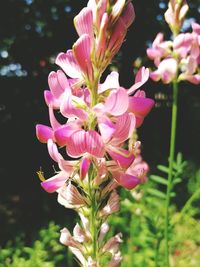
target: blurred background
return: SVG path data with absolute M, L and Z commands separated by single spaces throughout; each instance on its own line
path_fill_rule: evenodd
M 73 24 L 73 17 L 86 5 L 88 1 L 72 0 L 1 0 L 0 13 L 0 146 L 0 247 L 6 246 L 7 242 L 14 242 L 19 235 L 25 245 L 31 245 L 42 227 L 47 227 L 50 221 L 56 222 L 50 226 L 58 230 L 55 225 L 73 227 L 75 219 L 73 211 L 66 210 L 56 202 L 56 194 L 47 194 L 41 188 L 36 173 L 41 167 L 47 178 L 53 174 L 53 164 L 48 155 L 46 145 L 39 143 L 35 135 L 35 127 L 36 123 L 49 124 L 48 111 L 43 98 L 43 91 L 48 87 L 47 82 L 48 72 L 58 69 L 54 62 L 56 55 L 60 52 L 71 48 L 77 37 Z M 146 49 L 151 43 L 159 31 L 165 32 L 166 39 L 170 37 L 170 33 L 164 20 L 163 15 L 167 7 L 167 0 L 133 0 L 136 14 L 136 20 L 130 28 L 127 35 L 126 40 L 112 65 L 117 67 L 120 73 L 120 79 L 121 85 L 127 88 L 131 86 L 134 81 L 134 73 L 141 64 L 152 67 L 146 56 Z M 200 91 L 198 86 L 182 83 L 179 92 L 178 128 L 177 137 L 177 150 L 183 153 L 184 157 L 189 163 L 188 171 L 183 182 L 179 186 L 178 190 L 179 194 L 175 201 L 178 207 L 182 205 L 190 194 L 187 184 L 190 179 L 198 169 L 200 161 L 199 153 L 200 147 Z M 171 88 L 167 85 L 149 81 L 145 86 L 147 96 L 156 99 L 156 105 L 154 109 L 146 119 L 138 133 L 143 145 L 142 150 L 143 157 L 149 164 L 152 172 L 158 163 L 166 164 L 168 155 L 169 145 L 171 107 Z M 200 0 L 187 0 L 190 9 L 183 29 L 191 31 L 191 22 L 196 21 L 200 14 Z

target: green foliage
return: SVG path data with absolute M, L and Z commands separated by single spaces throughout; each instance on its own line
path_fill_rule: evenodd
M 122 267 L 163 267 L 164 251 L 164 225 L 166 189 L 167 183 L 168 167 L 159 164 L 158 168 L 160 175 L 151 175 L 148 182 L 138 189 L 128 192 L 121 188 L 121 194 L 123 199 L 119 216 L 110 220 L 114 229 L 123 233 L 124 243 L 122 247 L 124 258 L 123 257 Z M 169 212 L 171 217 L 169 228 L 171 250 L 170 255 L 171 266 L 182 267 L 197 267 L 200 261 L 199 250 L 200 237 L 199 233 L 200 227 L 199 220 L 191 216 L 192 213 L 187 211 L 194 211 L 194 202 L 200 198 L 200 188 L 192 187 L 196 190 L 188 200 L 179 212 L 175 204 L 171 205 Z M 185 182 L 183 178 L 187 173 L 188 166 L 186 161 L 184 161 L 182 156 L 179 152 L 173 165 L 173 184 L 171 190 L 171 196 L 173 199 L 177 195 L 178 189 Z M 194 183 L 198 181 L 198 172 L 194 177 Z M 188 179 L 187 184 L 192 182 Z M 192 252 L 193 257 L 190 256 Z
M 5 248 L 2 248 L 0 252 L 0 267 L 8 267 L 6 266 L 13 267 L 53 267 L 66 259 L 65 253 L 66 255 L 65 249 L 59 242 L 59 233 L 60 227 L 51 221 L 47 229 L 41 229 L 39 232 L 38 240 L 34 241 L 33 245 L 30 247 L 25 245 L 21 238 L 16 238 L 15 242 L 8 242 Z

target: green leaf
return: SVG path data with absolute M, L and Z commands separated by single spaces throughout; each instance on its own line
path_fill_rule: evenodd
M 169 172 L 169 168 L 163 165 L 159 165 L 157 166 L 158 170 L 159 170 L 163 172 L 168 174 Z
M 179 152 L 177 155 L 177 160 L 176 158 L 177 165 L 181 165 L 183 160 L 182 153 Z
M 174 185 L 179 183 L 183 180 L 180 178 L 175 178 L 172 182 Z
M 155 182 L 156 182 L 163 185 L 167 185 L 168 183 L 166 179 L 160 176 L 155 175 L 151 175 L 150 178 L 152 180 Z
M 162 192 L 156 189 L 150 188 L 148 188 L 147 191 L 148 193 L 154 196 L 164 199 L 166 198 L 166 195 Z

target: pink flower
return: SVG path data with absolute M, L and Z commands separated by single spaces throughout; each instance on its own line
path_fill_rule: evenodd
M 178 67 L 177 61 L 175 59 L 171 58 L 167 58 L 162 61 L 161 62 L 158 67 L 158 69 L 150 74 L 151 79 L 155 81 L 159 81 L 160 79 L 164 82 L 162 83 L 166 83 L 166 84 L 171 82 L 176 78 Z

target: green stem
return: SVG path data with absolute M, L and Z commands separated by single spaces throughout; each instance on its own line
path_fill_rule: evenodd
M 99 227 L 96 214 L 97 212 L 97 202 L 95 189 L 92 187 L 93 175 L 93 171 L 92 171 L 89 176 L 88 187 L 88 194 L 90 198 L 91 202 L 90 213 L 88 220 L 89 219 L 90 230 L 92 241 L 92 245 L 91 250 L 92 248 L 91 255 L 92 259 L 96 262 L 97 266 L 99 267 L 99 263 L 98 248 L 98 227 Z
M 158 238 L 156 243 L 155 256 L 155 267 L 159 267 L 159 251 L 161 239 L 159 238 Z
M 173 80 L 173 100 L 172 111 L 171 130 L 170 147 L 169 166 L 168 180 L 166 197 L 165 214 L 165 262 L 165 266 L 168 267 L 170 266 L 169 259 L 169 219 L 170 221 L 169 214 L 170 198 L 172 186 L 173 174 L 173 166 L 175 150 L 176 129 L 177 115 L 177 110 L 178 90 L 178 85 L 177 80 Z
M 182 209 L 180 213 L 180 218 L 182 218 L 182 217 L 191 206 L 194 200 L 200 196 L 200 188 L 198 188 L 187 201 Z

